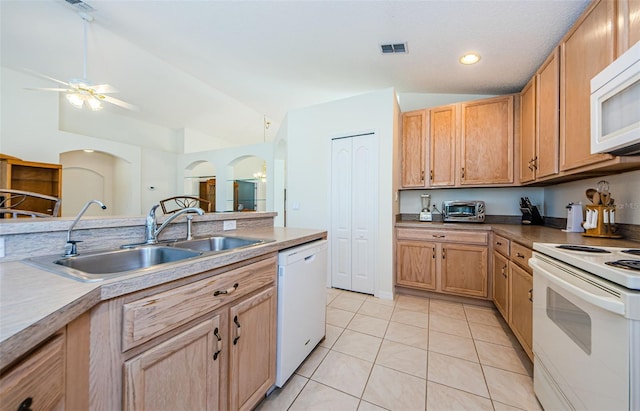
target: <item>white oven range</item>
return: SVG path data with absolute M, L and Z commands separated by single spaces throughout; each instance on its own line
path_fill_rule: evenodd
M 534 253 L 528 264 L 533 268 L 533 322 L 534 390 L 544 410 L 640 410 L 640 249 L 605 247 L 590 247 L 543 243 L 533 243 Z M 610 265 L 614 261 L 622 261 L 627 268 Z

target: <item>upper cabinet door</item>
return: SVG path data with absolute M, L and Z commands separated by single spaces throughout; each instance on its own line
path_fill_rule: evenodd
M 536 155 L 536 77 L 534 76 L 521 92 L 521 106 L 520 129 L 520 182 L 523 183 L 534 181 L 536 175 L 535 171 L 537 158 Z
M 559 48 L 556 48 L 539 69 L 536 76 L 537 96 L 536 151 L 536 178 L 548 177 L 558 173 L 559 153 L 559 83 L 560 79 L 559 74 Z
M 618 7 L 617 11 L 618 47 L 618 51 L 617 56 L 619 56 L 640 40 L 640 0 L 618 0 L 617 3 Z
M 430 152 L 429 175 L 429 185 L 433 187 L 438 186 L 454 186 L 456 182 L 455 180 L 456 158 L 456 137 L 458 133 L 457 112 L 459 105 L 449 105 L 429 110 L 429 119 L 430 131 L 429 136 Z
M 401 186 L 406 188 L 417 187 L 425 187 L 426 183 L 425 176 L 426 157 L 425 154 L 427 122 L 426 109 L 403 113 L 402 146 L 402 177 Z
M 461 126 L 460 169 L 460 185 L 469 185 L 512 184 L 514 180 L 513 163 L 513 155 L 514 130 L 513 126 L 514 110 L 514 95 L 508 95 L 461 104 L 462 116 Z
M 613 158 L 613 156 L 606 154 L 591 155 L 590 150 L 590 83 L 591 79 L 613 61 L 615 52 L 614 19 L 615 2 L 603 0 L 593 4 L 587 12 L 583 14 L 582 19 L 564 39 L 561 43 L 560 88 L 560 170 L 564 171 Z

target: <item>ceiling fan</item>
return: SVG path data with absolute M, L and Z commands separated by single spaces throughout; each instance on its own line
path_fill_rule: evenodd
M 138 107 L 134 105 L 107 95 L 119 91 L 107 84 L 93 85 L 87 80 L 87 23 L 93 21 L 93 17 L 87 13 L 81 12 L 79 14 L 83 20 L 84 39 L 83 48 L 83 77 L 80 79 L 72 79 L 67 82 L 53 78 L 29 69 L 24 69 L 32 74 L 67 87 L 65 88 L 28 88 L 29 90 L 46 91 L 65 92 L 67 100 L 74 106 L 81 109 L 85 104 L 94 111 L 102 109 L 102 102 L 107 102 L 126 109 L 138 111 Z

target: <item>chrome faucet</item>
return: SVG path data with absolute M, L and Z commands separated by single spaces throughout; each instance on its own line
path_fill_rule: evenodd
M 80 219 L 84 214 L 91 204 L 96 203 L 104 210 L 108 208 L 101 201 L 97 200 L 89 200 L 84 206 L 78 214 L 75 219 L 70 226 L 68 230 L 64 256 L 67 257 L 78 256 L 77 247 L 77 243 L 82 241 L 77 240 L 73 241 L 71 239 L 71 232 Z
M 190 207 L 182 209 L 171 215 L 158 227 L 157 225 L 155 213 L 160 204 L 154 204 L 150 210 L 146 218 L 145 231 L 145 244 L 157 244 L 158 241 L 157 237 L 167 225 L 179 216 L 185 213 L 194 212 L 200 215 L 204 215 L 204 210 L 197 207 Z M 188 219 L 189 227 L 190 229 L 190 219 Z

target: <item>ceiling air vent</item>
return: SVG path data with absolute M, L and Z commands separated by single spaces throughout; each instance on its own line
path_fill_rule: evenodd
M 394 43 L 390 44 L 380 44 L 381 52 L 384 54 L 391 54 L 406 53 L 408 52 L 407 45 L 406 43 Z
M 75 8 L 81 11 L 88 12 L 96 11 L 93 7 L 86 3 L 80 0 L 65 0 L 68 4 L 72 5 Z

